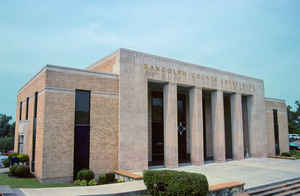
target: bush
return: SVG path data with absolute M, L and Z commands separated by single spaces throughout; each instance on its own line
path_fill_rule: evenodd
M 97 185 L 97 181 L 93 179 L 94 180 L 90 180 L 88 184 L 88 186 L 93 186 Z
M 98 184 L 106 184 L 106 179 L 105 175 L 99 175 L 98 180 Z
M 115 174 L 113 173 L 109 173 L 105 174 L 105 177 L 106 183 L 111 183 L 115 182 Z
M 281 153 L 281 156 L 290 157 L 292 156 L 290 152 L 285 152 Z
M 10 165 L 9 160 L 10 159 L 4 159 L 6 160 L 2 160 L 4 161 L 2 162 L 5 168 L 9 167 L 9 163 Z
M 74 185 L 75 185 L 79 186 L 80 184 L 80 180 L 79 179 L 74 181 Z
M 118 184 L 119 183 L 121 183 L 126 182 L 121 178 L 117 179 Z
M 82 169 L 84 170 L 80 170 L 77 174 L 77 179 L 84 180 L 86 180 L 88 182 L 93 179 L 94 179 L 95 175 L 93 171 L 86 169 Z
M 29 177 L 30 175 L 30 168 L 27 166 L 22 165 L 18 165 L 15 170 L 15 176 L 20 177 Z
M 15 176 L 16 175 L 15 172 L 18 165 L 14 165 L 10 167 L 9 170 L 9 176 Z
M 26 154 L 20 154 L 16 157 L 18 157 L 20 162 L 23 163 L 28 163 L 29 161 L 29 156 Z
M 10 161 L 12 157 L 17 157 L 18 155 L 18 153 L 17 152 L 13 152 L 9 154 L 8 153 L 8 158 Z
M 180 172 L 178 171 L 165 170 L 161 171 L 144 171 L 144 182 L 146 186 L 148 191 L 154 196 L 161 195 L 166 195 L 164 196 L 173 195 L 197 196 L 203 196 L 207 195 L 208 191 L 208 184 L 207 179 L 204 175 L 196 173 Z
M 81 180 L 79 184 L 81 186 L 87 186 L 87 180 Z

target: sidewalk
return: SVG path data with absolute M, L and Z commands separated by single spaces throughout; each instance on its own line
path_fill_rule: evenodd
M 112 184 L 107 185 L 87 186 L 74 187 L 56 188 L 52 188 L 30 189 L 19 189 L 27 196 L 69 196 L 90 195 L 99 195 L 106 194 L 123 193 L 135 191 L 142 191 L 146 189 L 146 188 L 143 181 L 134 181 L 136 182 L 131 182 Z
M 9 168 L 0 168 L 0 175 L 1 173 L 5 173 L 9 172 Z

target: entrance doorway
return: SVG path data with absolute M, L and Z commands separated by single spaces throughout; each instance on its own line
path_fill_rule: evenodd
M 213 142 L 212 123 L 212 115 L 211 96 L 211 91 L 207 90 L 203 90 L 202 102 L 203 104 L 203 134 L 204 156 L 204 160 L 207 161 L 212 161 L 214 160 L 213 151 Z
M 177 115 L 178 119 L 178 162 L 181 163 L 186 163 L 190 162 L 190 153 L 188 153 L 187 148 L 189 144 L 188 145 L 187 138 L 188 137 L 187 130 L 188 132 L 187 125 L 187 95 L 184 93 L 179 92 L 177 96 L 177 105 L 178 110 Z
M 232 142 L 232 132 L 231 115 L 231 102 L 230 98 L 231 94 L 226 94 L 224 93 L 224 111 L 225 129 L 225 156 L 227 160 L 229 159 L 233 159 Z
M 250 146 L 249 137 L 250 139 L 249 130 L 249 123 L 248 119 L 249 113 L 249 102 L 251 98 L 250 96 L 242 96 L 242 108 L 243 126 L 243 134 L 244 152 L 244 157 L 246 158 L 250 157 Z
M 163 107 L 163 92 L 156 91 L 152 91 L 154 92 L 151 92 L 151 117 L 152 121 L 151 125 L 152 129 L 152 160 L 149 165 L 153 166 L 156 165 L 163 165 L 164 163 L 164 136 Z

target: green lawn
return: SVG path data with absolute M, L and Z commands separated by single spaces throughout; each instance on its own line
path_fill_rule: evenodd
M 300 151 L 298 150 L 295 150 L 291 151 L 292 158 L 293 157 L 297 158 L 295 159 L 300 159 Z
M 12 188 L 41 188 L 60 187 L 69 187 L 73 185 L 69 183 L 61 184 L 42 184 L 37 180 L 34 178 L 22 178 L 8 177 L 8 175 L 6 174 L 0 174 L 0 185 L 8 185 Z

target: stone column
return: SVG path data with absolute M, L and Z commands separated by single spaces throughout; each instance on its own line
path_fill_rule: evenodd
M 244 151 L 243 132 L 243 127 L 242 108 L 242 99 L 241 94 L 236 93 L 236 94 L 231 95 L 230 99 L 231 105 L 231 115 L 232 135 L 232 141 L 233 159 L 235 160 L 239 160 L 244 159 Z
M 216 162 L 224 162 L 225 160 L 225 126 L 224 117 L 223 92 L 218 90 L 211 93 L 212 105 L 212 121 L 213 141 L 213 146 L 214 158 Z
M 173 83 L 169 83 L 164 86 L 163 94 L 164 98 L 164 155 L 165 167 L 168 168 L 174 168 L 178 167 L 178 142 L 177 121 L 177 85 Z
M 190 129 L 191 133 L 190 132 L 191 140 L 191 161 L 193 165 L 202 165 L 204 162 L 203 141 L 203 118 L 202 97 L 202 89 L 200 88 L 194 87 L 189 91 L 190 109 L 190 125 L 191 125 Z

